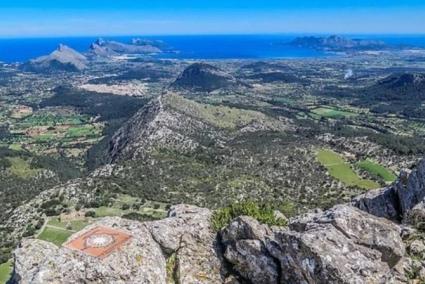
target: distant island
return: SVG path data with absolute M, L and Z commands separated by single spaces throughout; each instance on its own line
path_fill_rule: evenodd
M 323 37 L 312 36 L 297 37 L 292 42 L 291 40 L 290 45 L 302 48 L 306 48 L 324 51 L 353 51 L 376 50 L 380 50 L 389 48 L 389 46 L 384 42 L 380 40 L 360 39 L 353 39 L 336 35 L 332 35 Z

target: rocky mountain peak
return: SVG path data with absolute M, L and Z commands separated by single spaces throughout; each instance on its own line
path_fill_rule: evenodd
M 187 67 L 179 76 L 172 85 L 173 88 L 180 89 L 190 90 L 204 92 L 211 92 L 218 89 L 231 87 L 237 86 L 238 82 L 233 76 L 227 73 L 215 66 L 209 64 L 203 63 L 194 63 Z
M 27 71 L 42 72 L 47 72 L 60 70 L 63 71 L 81 71 L 87 67 L 87 58 L 83 55 L 75 50 L 63 44 L 60 44 L 57 49 L 48 55 L 39 57 L 31 60 L 23 65 L 23 69 Z

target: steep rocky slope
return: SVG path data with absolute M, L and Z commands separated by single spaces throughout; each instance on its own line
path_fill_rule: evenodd
M 39 57 L 35 59 L 31 60 L 23 65 L 22 69 L 26 71 L 41 72 L 48 72 L 60 70 L 61 71 L 69 71 L 74 72 L 81 71 L 87 67 L 87 60 L 85 56 L 81 54 L 69 47 L 61 44 L 58 49 L 54 51 L 48 55 Z
M 397 184 L 374 195 L 381 200 L 386 198 L 385 191 L 403 184 L 397 200 L 403 209 L 403 224 L 370 214 L 349 204 L 338 205 L 326 211 L 317 210 L 291 219 L 286 227 L 270 227 L 246 216 L 238 217 L 216 234 L 211 227 L 212 211 L 186 205 L 173 206 L 165 220 L 143 223 L 115 218 L 105 218 L 69 238 L 75 239 L 96 227 L 103 226 L 118 229 L 132 236 L 131 240 L 120 249 L 114 251 L 103 259 L 92 257 L 81 251 L 71 250 L 65 247 L 60 248 L 40 240 L 25 239 L 15 253 L 15 265 L 14 280 L 18 283 L 72 283 L 88 281 L 95 283 L 113 282 L 118 283 L 407 283 L 412 279 L 421 280 L 425 275 L 425 262 L 423 258 L 425 247 L 422 230 L 408 218 L 415 210 L 424 216 L 425 209 L 420 205 L 425 195 L 425 161 L 422 161 L 416 170 L 409 175 L 402 175 Z M 373 213 L 385 212 L 388 203 L 372 202 L 375 210 L 354 204 Z M 361 195 L 358 200 L 366 198 Z
M 255 111 L 243 110 L 201 104 L 173 93 L 166 93 L 142 109 L 114 135 L 110 143 L 109 155 L 112 161 L 141 157 L 154 148 L 158 149 L 165 148 L 182 152 L 191 152 L 198 148 L 212 143 L 219 145 L 223 143 L 236 133 L 253 132 L 264 130 L 286 130 L 289 126 L 282 122 Z

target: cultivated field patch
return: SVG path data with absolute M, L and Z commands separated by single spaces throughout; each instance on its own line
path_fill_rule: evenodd
M 349 186 L 356 186 L 365 189 L 370 189 L 379 188 L 379 184 L 371 180 L 361 178 L 351 167 L 347 161 L 341 156 L 337 153 L 331 150 L 326 149 L 322 149 L 317 152 L 317 158 L 320 163 L 327 168 L 328 171 L 331 176 L 339 180 L 345 184 Z

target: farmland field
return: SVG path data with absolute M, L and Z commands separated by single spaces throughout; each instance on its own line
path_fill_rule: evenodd
M 320 163 L 327 168 L 331 176 L 339 180 L 345 184 L 351 186 L 356 186 L 365 189 L 369 189 L 378 188 L 379 184 L 371 180 L 363 179 L 357 175 L 350 166 L 340 155 L 333 151 L 325 149 L 320 149 L 317 154 L 317 158 Z
M 72 232 L 65 229 L 62 229 L 50 227 L 46 227 L 42 233 L 37 237 L 42 240 L 48 241 L 57 245 L 58 246 L 62 245 L 73 233 Z
M 358 166 L 362 169 L 368 172 L 373 175 L 381 177 L 385 182 L 392 182 L 396 180 L 396 176 L 393 172 L 386 168 L 372 161 L 368 160 L 363 160 L 358 163 Z
M 48 226 L 56 227 L 64 229 L 66 229 L 70 228 L 69 230 L 75 231 L 79 231 L 81 230 L 89 224 L 89 222 L 85 220 L 76 220 L 67 222 L 65 221 L 63 222 L 59 221 L 59 218 L 53 218 L 48 222 Z
M 4 284 L 5 283 L 10 279 L 12 271 L 12 262 L 10 261 L 2 264 L 0 264 L 0 284 Z
M 336 118 L 352 117 L 357 115 L 357 114 L 352 112 L 340 110 L 336 108 L 330 107 L 317 107 L 319 108 L 312 109 L 311 112 L 316 115 L 327 118 L 333 118 L 338 119 Z

